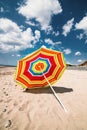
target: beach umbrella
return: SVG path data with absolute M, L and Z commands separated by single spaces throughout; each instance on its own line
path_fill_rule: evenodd
M 16 81 L 20 84 L 25 88 L 31 89 L 36 88 L 38 88 L 50 86 L 50 87 L 58 101 L 59 101 L 65 111 L 65 107 L 64 106 L 58 97 L 53 88 L 52 85 L 54 83 L 60 78 L 66 67 L 65 61 L 64 60 L 63 53 L 58 51 L 56 51 L 49 49 L 45 48 L 41 48 L 37 50 L 31 54 L 30 54 L 23 58 L 18 61 L 17 69 L 16 74 Z

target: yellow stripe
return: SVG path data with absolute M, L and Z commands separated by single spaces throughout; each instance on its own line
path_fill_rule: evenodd
M 28 58 L 32 59 L 33 55 L 34 55 L 34 57 L 39 54 L 41 49 L 39 49 L 35 51 L 21 59 L 22 60 L 27 60 Z M 30 58 L 30 57 L 31 57 L 31 58 Z
M 49 52 L 46 54 L 50 53 L 48 54 L 51 55 L 51 52 L 49 51 L 51 51 L 58 54 L 58 53 L 62 53 L 59 51 L 58 51 L 46 48 L 38 48 L 40 49 L 36 50 L 30 54 L 21 59 L 22 60 L 27 60 L 27 58 L 28 58 L 32 59 L 33 55 L 35 57 L 37 55 L 41 52 L 41 53 L 47 51 Z M 43 50 L 44 50 L 44 51 L 43 52 Z
M 23 61 L 23 66 L 22 64 L 23 67 L 21 72 L 20 77 L 27 81 L 30 81 L 27 83 L 32 84 L 41 84 L 42 82 L 42 84 L 46 82 L 45 79 L 43 81 L 39 81 L 31 80 L 33 81 L 30 80 L 24 75 L 23 74 L 25 67 L 26 63 L 27 62 Z M 48 80 L 53 79 L 51 78 L 55 77 L 56 74 L 60 66 L 59 62 L 58 61 L 57 55 L 54 55 L 54 59 L 56 64 L 57 62 L 56 66 L 57 65 L 52 75 L 48 77 Z M 46 55 L 47 55 L 47 54 L 46 53 Z
M 16 80 L 19 67 L 19 61 L 17 64 L 16 70 L 14 76 L 15 81 L 24 88 L 26 88 L 28 87 L 21 82 L 17 80 Z
M 37 56 L 41 53 L 42 54 L 44 54 L 48 56 L 53 56 L 58 54 L 51 54 L 49 51 L 49 53 L 42 51 L 38 50 L 38 52 L 37 50 L 35 56 L 34 53 L 25 57 L 25 58 L 21 59 L 21 61 L 23 61 L 27 62 L 27 61 L 32 59 Z M 59 51 L 59 53 L 60 53 L 60 52 Z
M 60 53 L 60 52 L 58 52 L 56 51 L 57 54 L 51 54 L 46 52 L 42 52 L 40 48 L 38 51 L 35 52 L 33 54 L 26 56 L 25 58 L 22 59 L 23 62 L 22 63 L 24 64 L 22 65 L 22 70 L 20 75 L 21 78 L 23 78 L 24 80 L 28 81 L 29 84 L 41 84 L 41 83 L 44 84 L 46 81 L 45 79 L 43 81 L 35 81 L 36 80 L 32 81 L 27 78 L 25 75 L 23 75 L 24 69 L 25 69 L 26 61 L 31 60 L 32 58 L 36 57 L 38 54 L 40 54 L 40 50 L 42 54 L 44 54 L 49 56 L 54 56 L 54 59 L 57 66 L 56 67 L 54 70 L 53 74 L 46 79 L 51 80 L 52 78 L 54 78 L 60 66 L 58 61 L 57 55 L 58 53 Z M 58 80 L 61 76 L 65 69 L 64 67 L 58 77 Z M 61 53 L 62 56 L 62 59 L 64 66 L 66 66 L 65 61 L 64 61 L 63 54 Z M 23 83 L 18 83 L 21 84 L 22 86 L 27 87 Z M 56 81 L 51 82 L 52 85 L 54 82 L 56 82 Z M 17 72 L 18 72 L 18 67 L 17 67 Z M 34 54 L 36 54 L 34 55 Z M 49 86 L 47 85 L 47 86 Z M 48 50 L 49 51 L 49 50 Z M 52 51 L 52 50 L 51 51 Z M 33 56 L 32 55 L 33 55 Z M 31 57 L 32 56 L 32 57 Z M 30 58 L 29 58 L 30 57 Z
M 45 79 L 41 81 L 40 80 L 34 81 L 36 80 L 32 80 L 32 81 L 28 79 L 25 75 L 24 76 L 22 72 L 20 76 L 20 77 L 27 81 L 29 84 L 42 84 L 46 82 L 46 80 Z M 46 79 L 50 80 L 55 77 L 56 74 L 60 66 L 58 64 L 55 69 L 54 70 L 54 71 L 51 76 L 50 76 Z M 24 67 L 24 64 L 23 65 Z
M 40 71 L 35 69 L 36 64 L 40 62 L 40 59 L 39 61 L 35 62 L 33 66 L 32 65 L 32 70 L 36 73 L 42 72 Z M 43 71 L 45 71 L 47 67 L 47 65 L 45 61 L 41 61 L 44 65 L 44 67 Z
M 65 62 L 64 55 L 62 53 L 61 55 L 64 67 L 59 75 L 57 80 L 59 80 L 62 75 L 64 72 L 66 68 L 66 63 Z
M 22 61 L 23 62 L 23 65 L 22 66 L 24 67 L 22 68 L 21 74 L 20 74 L 21 77 L 24 79 L 25 78 L 26 80 L 30 80 L 27 77 L 25 78 L 25 76 L 22 77 L 23 73 L 24 72 L 25 66 L 26 65 L 26 61 L 24 60 L 24 61 Z M 60 65 L 58 61 L 58 59 L 56 54 L 54 55 L 52 54 L 52 56 L 54 56 L 55 63 L 58 63 L 56 64 L 57 66 L 54 73 L 53 74 L 56 72 L 57 72 L 57 67 L 59 68 Z M 29 84 L 31 81 L 29 81 Z M 38 82 L 38 81 L 35 81 L 35 82 Z M 47 53 L 45 55 L 47 55 Z M 49 54 L 49 56 L 51 55 Z M 35 56 L 34 56 L 35 57 Z M 24 78 L 23 77 L 24 77 Z M 27 79 L 26 78 L 27 78 Z

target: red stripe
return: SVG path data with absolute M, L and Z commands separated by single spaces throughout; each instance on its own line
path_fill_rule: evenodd
M 44 80 L 44 76 L 33 76 L 28 70 L 29 66 L 30 68 L 30 63 L 40 57 L 42 58 L 46 58 L 49 59 L 51 66 L 49 70 L 46 74 L 46 77 L 50 77 L 48 76 L 52 75 L 53 72 L 56 66 L 56 64 L 53 56 L 47 56 L 43 54 L 39 54 L 39 55 L 28 61 L 26 63 L 25 69 L 23 74 L 31 80 L 37 80 L 35 81 L 39 80 L 42 81 L 40 80 Z
M 28 72 L 28 68 L 29 68 L 31 62 L 40 57 L 42 58 L 46 58 L 49 59 L 49 60 L 51 64 L 50 70 L 49 71 L 46 75 L 47 78 L 48 76 L 49 78 L 50 74 L 51 76 L 54 70 L 57 65 L 56 66 L 56 61 L 54 60 L 54 56 L 48 56 L 47 54 L 47 56 L 44 54 L 38 54 L 40 55 L 36 56 L 30 60 L 26 62 L 26 64 L 24 68 L 23 66 L 23 62 L 25 61 L 21 61 L 19 62 L 18 73 L 16 79 L 17 80 L 21 82 L 29 88 L 40 87 L 44 87 L 48 85 L 48 83 L 46 82 L 42 84 L 43 83 L 40 84 L 29 84 L 29 81 L 25 80 L 27 79 L 22 79 L 20 76 L 22 69 L 25 68 L 24 71 L 24 73 L 23 74 L 27 76 L 31 81 L 32 79 L 32 83 L 33 83 L 34 79 L 36 81 L 40 81 L 44 79 L 44 77 L 43 76 L 39 77 L 41 76 L 37 77 L 39 76 L 33 76 Z M 59 61 L 60 67 L 54 77 L 50 80 L 49 81 L 50 83 L 56 80 L 57 78 L 58 80 L 58 77 L 63 69 L 64 67 L 62 56 L 62 54 L 61 53 L 57 53 L 58 63 Z

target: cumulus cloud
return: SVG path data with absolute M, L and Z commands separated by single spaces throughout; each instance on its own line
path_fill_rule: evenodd
M 5 18 L 1 18 L 0 21 L 0 51 L 2 52 L 17 51 L 28 48 L 32 48 L 33 47 L 33 43 L 35 43 L 39 40 L 40 36 L 40 33 L 37 29 L 33 35 L 33 33 L 31 29 L 32 28 L 27 28 L 27 29 L 23 31 L 17 24 L 9 19 Z
M 38 40 L 39 40 L 41 36 L 40 35 L 40 31 L 36 30 L 35 31 L 35 39 Z
M 85 44 L 87 44 L 87 38 L 85 41 Z
M 68 48 L 63 50 L 65 54 L 70 54 L 71 53 L 71 49 Z
M 10 55 L 13 57 L 14 57 L 14 54 Z
M 79 62 L 79 63 L 83 61 L 80 59 L 78 59 L 77 62 Z
M 4 12 L 4 8 L 2 7 L 0 7 L 0 12 L 3 13 Z
M 75 24 L 75 28 L 80 30 L 87 31 L 87 16 L 83 17 L 83 18 L 80 22 Z
M 81 34 L 76 36 L 80 41 L 84 36 L 84 34 L 80 33 Z
M 71 30 L 74 23 L 72 22 L 74 22 L 74 18 L 70 19 L 72 20 L 67 21 L 67 23 L 62 27 L 63 31 L 62 35 L 63 34 L 65 36 L 69 35 L 68 34 Z
M 25 22 L 31 26 L 35 26 L 38 27 L 39 26 L 38 22 L 37 25 L 35 22 L 31 21 L 27 21 Z
M 81 52 L 77 51 L 75 54 L 76 56 L 80 56 L 81 54 Z
M 14 56 L 18 57 L 22 56 L 20 54 L 16 54 L 16 55 L 13 54 L 10 56 L 14 57 Z
M 19 14 L 24 15 L 22 16 L 26 17 L 27 21 L 31 21 L 29 20 L 33 19 L 40 24 L 42 30 L 46 30 L 50 24 L 51 18 L 52 16 L 58 14 L 62 12 L 62 8 L 58 0 L 42 0 L 44 1 L 40 0 L 26 0 L 24 4 L 20 5 L 18 9 L 17 9 Z
M 48 45 L 49 44 L 53 45 L 54 43 L 50 38 L 49 39 L 45 39 L 45 41 Z
M 52 34 L 53 33 L 53 29 L 52 26 L 49 25 L 46 29 L 45 32 L 47 35 Z
M 58 36 L 59 35 L 59 31 L 53 33 L 55 34 L 53 35 Z
M 18 54 L 15 56 L 19 57 L 22 55 Z
M 62 42 L 61 41 L 55 42 L 54 42 L 49 38 L 44 40 L 46 41 L 45 42 L 48 44 L 53 46 L 57 44 L 62 44 Z
M 41 48 L 46 48 L 46 46 L 44 45 L 42 45 Z
M 80 22 L 75 24 L 76 31 L 77 30 L 82 30 L 84 32 L 82 33 L 78 36 L 76 37 L 79 38 L 81 40 L 83 37 L 85 40 L 85 44 L 87 40 L 87 16 L 85 16 L 85 18 L 84 16 Z

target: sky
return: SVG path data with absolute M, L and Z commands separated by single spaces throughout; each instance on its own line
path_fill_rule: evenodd
M 66 63 L 71 64 L 79 64 L 87 60 L 87 0 L 35 0 L 0 0 L 0 64 L 9 65 L 16 65 L 18 60 L 31 53 L 43 46 L 51 49 L 63 52 L 66 62 Z

